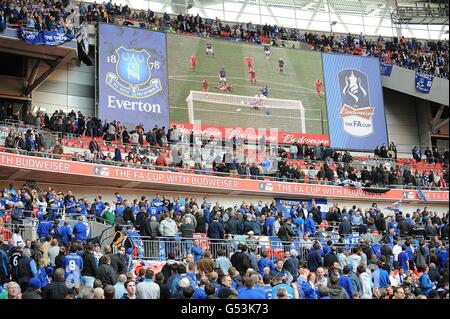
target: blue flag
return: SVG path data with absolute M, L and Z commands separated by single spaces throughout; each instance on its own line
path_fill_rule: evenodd
M 392 69 L 393 67 L 393 63 L 381 61 L 380 64 L 380 74 L 385 76 L 390 77 L 391 75 Z
M 427 201 L 427 197 L 426 196 L 422 191 L 420 187 L 419 187 L 417 191 L 417 197 L 422 201 Z
M 72 40 L 74 36 L 70 34 L 59 33 L 52 31 L 45 31 L 47 30 L 39 31 L 27 31 L 20 27 L 19 32 L 22 39 L 29 44 L 35 45 L 39 45 L 56 46 Z
M 420 92 L 428 94 L 430 92 L 432 84 L 434 78 L 433 76 L 424 74 L 416 71 L 415 78 L 415 80 L 416 90 L 420 91 Z

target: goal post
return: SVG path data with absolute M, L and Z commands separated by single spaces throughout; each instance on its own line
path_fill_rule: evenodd
M 193 124 L 195 120 L 200 120 L 209 125 L 240 127 L 276 127 L 284 131 L 306 133 L 305 111 L 301 101 L 295 100 L 268 98 L 257 96 L 247 96 L 196 91 L 191 91 L 186 99 L 188 110 L 189 123 Z

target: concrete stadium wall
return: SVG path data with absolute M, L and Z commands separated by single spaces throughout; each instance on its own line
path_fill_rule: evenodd
M 425 144 L 426 141 L 421 141 L 418 128 L 418 120 L 416 110 L 416 104 L 420 101 L 412 96 L 384 88 L 383 91 L 385 110 L 386 122 L 388 133 L 389 142 L 393 142 L 397 145 L 399 145 L 400 151 L 409 153 L 412 148 L 411 145 L 418 145 Z
M 95 74 L 93 65 L 90 67 L 83 64 L 79 67 L 75 65 L 67 64 L 57 68 L 53 74 L 32 93 L 32 103 L 33 107 L 44 107 L 50 116 L 56 110 L 62 110 L 69 113 L 71 110 L 80 111 L 86 116 L 95 115 Z

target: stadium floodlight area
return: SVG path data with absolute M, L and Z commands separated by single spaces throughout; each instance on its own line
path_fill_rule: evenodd
M 280 131 L 306 133 L 305 110 L 301 101 L 295 100 L 279 99 L 269 98 L 258 96 L 247 96 L 195 91 L 191 91 L 186 100 L 188 108 L 189 121 L 192 125 L 196 121 L 200 121 L 205 124 L 209 125 L 229 127 L 252 128 L 278 128 Z

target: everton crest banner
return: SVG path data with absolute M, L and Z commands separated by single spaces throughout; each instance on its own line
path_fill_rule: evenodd
M 22 39 L 29 44 L 36 45 L 40 45 L 57 46 L 65 43 L 72 40 L 74 36 L 70 34 L 59 33 L 51 31 L 28 31 L 21 28 L 19 32 Z
M 99 28 L 98 87 L 99 91 L 98 108 L 98 116 L 103 120 L 111 121 L 117 120 L 130 129 L 134 129 L 137 125 L 142 124 L 148 129 L 156 125 L 160 127 L 164 126 L 168 127 L 169 121 L 168 92 L 166 38 L 165 33 L 108 24 L 100 24 Z
M 416 71 L 415 76 L 415 80 L 416 90 L 420 91 L 420 92 L 428 94 L 430 92 L 432 84 L 434 78 L 433 76 L 424 74 Z
M 324 74 L 330 138 L 331 147 L 358 150 L 373 150 L 378 146 L 387 143 L 387 135 L 379 65 L 379 61 L 373 58 L 331 54 L 322 54 Z

